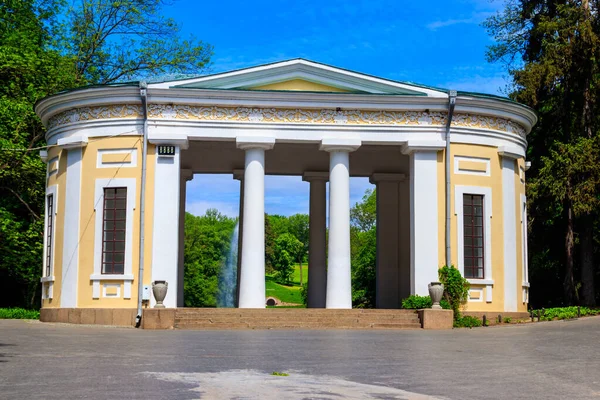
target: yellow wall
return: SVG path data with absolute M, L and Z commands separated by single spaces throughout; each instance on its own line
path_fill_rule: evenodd
M 62 151 L 59 147 L 52 147 L 48 149 L 48 161 L 58 157 L 58 171 L 48 177 L 46 187 L 57 185 L 57 194 L 58 200 L 56 205 L 57 209 L 54 220 L 55 228 L 53 239 L 54 242 L 53 249 L 54 270 L 52 272 L 55 278 L 53 285 L 53 299 L 42 300 L 42 307 L 60 307 L 61 282 L 64 235 L 65 200 L 66 194 L 66 172 L 67 162 L 66 151 Z M 45 254 L 46 249 L 44 249 L 44 258 Z
M 496 147 L 464 144 L 451 144 L 451 150 L 451 226 L 452 262 L 456 267 L 458 263 L 458 249 L 457 226 L 458 220 L 455 214 L 455 185 L 466 186 L 476 186 L 492 188 L 492 217 L 484 223 L 491 223 L 492 247 L 492 279 L 494 280 L 492 302 L 486 303 L 486 285 L 472 285 L 473 289 L 483 288 L 483 302 L 467 302 L 466 311 L 502 311 L 504 307 L 504 271 L 503 267 L 504 261 L 503 234 L 502 169 L 502 160 Z M 454 156 L 476 157 L 490 160 L 490 176 L 470 174 L 454 174 Z M 440 215 L 445 216 L 444 200 L 443 196 L 446 190 L 441 190 Z M 445 256 L 444 240 L 442 236 L 440 247 L 440 253 Z M 444 182 L 444 170 L 440 167 L 440 181 Z M 444 230 L 445 221 L 441 220 L 440 231 Z M 439 265 L 444 264 L 443 259 Z M 518 269 L 522 268 L 518 263 Z
M 250 89 L 255 90 L 270 90 L 293 91 L 300 91 L 323 92 L 350 92 L 347 90 L 338 88 L 304 80 L 298 79 L 294 79 L 292 80 L 286 81 L 265 85 L 253 87 Z
M 78 307 L 133 308 L 137 307 L 139 258 L 139 236 L 141 159 L 142 160 L 141 137 L 120 137 L 91 139 L 83 151 L 80 234 L 78 284 Z M 100 281 L 101 294 L 99 299 L 92 299 L 92 282 L 90 278 L 94 271 L 94 244 L 96 211 L 94 210 L 95 184 L 96 179 L 106 179 L 109 178 L 136 178 L 135 208 L 133 212 L 133 230 L 131 248 L 125 250 L 132 253 L 132 272 L 134 276 L 130 299 L 123 299 L 123 281 Z M 148 152 L 147 167 L 147 196 L 146 209 L 145 264 L 144 283 L 150 284 L 151 231 L 153 210 L 154 158 L 154 146 L 151 145 Z M 135 148 L 137 152 L 137 167 L 96 168 L 97 152 L 102 149 L 127 149 Z M 104 283 L 113 284 L 121 283 L 121 298 L 102 298 L 102 288 Z M 96 205 L 97 209 L 101 211 L 102 205 Z M 123 159 L 128 157 L 123 154 Z

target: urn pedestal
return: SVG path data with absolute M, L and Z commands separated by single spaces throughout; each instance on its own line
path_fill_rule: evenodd
M 442 309 L 441 305 L 440 307 L 440 302 L 442 298 L 444 290 L 444 287 L 442 283 L 438 282 L 431 282 L 428 286 L 429 294 L 432 301 L 432 309 Z
M 165 308 L 163 302 L 166 296 L 168 288 L 168 283 L 165 281 L 154 281 L 152 284 L 152 289 L 154 297 L 156 301 L 154 308 Z

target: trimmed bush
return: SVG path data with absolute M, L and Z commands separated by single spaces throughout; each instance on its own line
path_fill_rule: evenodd
M 402 309 L 420 309 L 431 308 L 432 304 L 432 300 L 429 296 L 412 295 L 402 301 Z M 450 309 L 449 303 L 443 298 L 440 303 L 440 304 L 443 309 Z
M 38 310 L 28 310 L 21 308 L 0 308 L 0 319 L 39 319 L 40 313 Z
M 475 317 L 469 316 L 459 316 L 459 318 L 455 318 L 454 323 L 454 327 L 457 328 L 464 328 L 481 327 L 482 325 L 482 321 Z
M 570 307 L 563 307 L 553 308 L 538 310 L 533 310 L 534 316 L 537 317 L 539 311 L 540 315 L 540 320 L 545 321 L 568 319 L 578 318 L 578 306 L 572 306 Z M 600 309 L 593 309 L 586 307 L 580 307 L 579 311 L 581 316 L 587 316 L 600 315 Z

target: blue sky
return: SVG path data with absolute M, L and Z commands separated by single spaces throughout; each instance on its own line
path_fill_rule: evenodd
M 181 23 L 184 36 L 191 34 L 215 47 L 210 72 L 214 73 L 293 58 L 300 57 L 390 79 L 415 82 L 450 89 L 500 94 L 508 82 L 507 75 L 501 64 L 490 64 L 485 59 L 486 47 L 493 42 L 480 24 L 486 18 L 503 8 L 503 2 L 496 0 L 432 0 L 428 1 L 388 0 L 268 1 L 264 0 L 209 2 L 194 0 L 178 0 L 174 5 L 165 9 L 166 14 Z M 187 210 L 197 215 L 214 206 L 227 215 L 234 216 L 238 213 L 239 183 L 230 176 L 196 175 L 193 181 L 188 183 Z M 297 177 L 267 177 L 265 206 L 268 213 L 290 215 L 299 212 L 308 212 L 308 184 Z M 351 179 L 351 204 L 360 200 L 366 188 L 371 187 L 366 179 Z

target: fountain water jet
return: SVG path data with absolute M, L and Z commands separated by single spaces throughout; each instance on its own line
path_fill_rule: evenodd
M 239 221 L 237 222 L 231 235 L 229 253 L 219 275 L 218 290 L 217 303 L 217 307 L 222 308 L 231 308 L 235 307 L 237 283 L 237 271 L 238 247 L 239 225 Z

